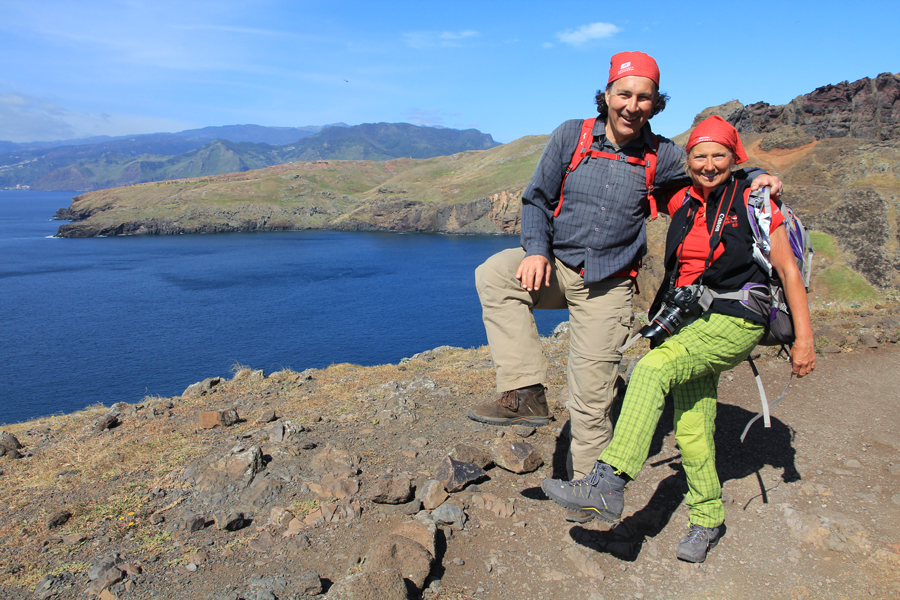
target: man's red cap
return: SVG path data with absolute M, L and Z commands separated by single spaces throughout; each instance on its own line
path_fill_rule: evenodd
M 690 134 L 686 147 L 688 153 L 697 143 L 710 142 L 716 142 L 730 149 L 735 157 L 735 164 L 740 164 L 748 159 L 737 130 L 730 124 L 719 116 L 711 116 L 698 124 Z
M 621 78 L 629 76 L 639 76 L 651 79 L 658 87 L 660 78 L 658 65 L 654 59 L 645 53 L 637 52 L 623 52 L 613 55 L 611 59 L 611 63 L 607 85 Z

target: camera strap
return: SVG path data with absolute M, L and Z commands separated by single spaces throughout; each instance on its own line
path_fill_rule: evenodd
M 712 261 L 716 250 L 721 240 L 721 235 L 727 215 L 731 210 L 737 187 L 735 179 L 732 175 L 718 205 L 713 229 L 710 235 L 710 250 L 697 283 L 702 284 L 703 277 Z M 699 210 L 691 200 L 690 187 L 686 191 L 685 203 L 690 202 L 688 212 L 680 236 L 680 244 L 674 267 L 668 283 L 670 288 L 674 288 L 678 277 L 679 268 L 686 238 L 688 234 L 693 228 L 696 217 Z M 726 207 L 724 198 L 729 195 L 729 189 L 731 193 Z M 726 210 L 721 210 L 724 205 Z
M 719 203 L 713 230 L 710 236 L 710 252 L 705 262 L 703 270 L 698 280 L 698 284 L 702 284 L 703 278 L 709 266 L 713 259 L 715 251 L 721 240 L 722 232 L 726 218 L 731 209 L 736 192 L 737 187 L 735 179 L 731 175 L 728 185 L 725 190 Z M 731 191 L 727 206 L 725 206 L 725 197 L 728 196 L 729 190 Z M 720 209 L 724 206 L 724 211 Z
M 692 229 L 697 211 L 690 194 L 690 187 L 687 187 L 685 193 L 684 203 L 689 203 L 688 212 L 685 219 L 685 223 L 682 228 L 680 235 L 680 239 L 678 253 L 675 262 L 668 284 L 669 289 L 674 288 L 678 277 L 680 263 L 684 247 L 684 243 L 688 232 Z

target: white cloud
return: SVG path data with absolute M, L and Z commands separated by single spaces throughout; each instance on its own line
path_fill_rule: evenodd
M 463 30 L 458 32 L 445 31 L 441 32 L 435 31 L 425 31 L 405 33 L 401 35 L 410 47 L 417 49 L 430 48 L 453 47 L 463 46 L 463 41 L 479 36 L 478 32 L 474 30 Z
M 403 116 L 406 122 L 416 125 L 425 126 L 432 126 L 445 127 L 445 118 L 457 119 L 463 116 L 461 113 L 449 113 L 438 110 L 431 110 L 415 108 L 411 108 L 403 111 Z
M 52 141 L 104 135 L 115 136 L 132 134 L 179 131 L 191 128 L 193 124 L 171 119 L 138 115 L 80 112 L 67 109 L 46 98 L 40 98 L 14 92 L 0 93 L 0 131 L 4 140 L 19 143 L 37 141 Z
M 5 140 L 15 142 L 22 142 L 65 139 L 76 137 L 71 125 L 65 121 L 63 117 L 67 111 L 47 100 L 16 93 L 5 93 L 0 95 L 0 131 Z
M 584 25 L 575 30 L 569 30 L 555 34 L 561 42 L 575 46 L 581 46 L 591 41 L 610 37 L 621 30 L 613 24 L 598 22 Z

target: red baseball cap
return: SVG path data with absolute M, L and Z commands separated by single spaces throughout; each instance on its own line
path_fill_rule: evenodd
M 607 85 L 621 78 L 629 76 L 639 76 L 651 79 L 658 87 L 660 78 L 658 65 L 654 59 L 645 53 L 634 51 L 636 52 L 624 52 L 618 53 L 612 56 L 610 63 L 609 79 Z
M 710 142 L 716 142 L 730 149 L 735 156 L 735 164 L 740 164 L 748 159 L 737 130 L 729 123 L 719 116 L 714 115 L 699 123 L 690 134 L 686 147 L 688 153 L 697 143 Z

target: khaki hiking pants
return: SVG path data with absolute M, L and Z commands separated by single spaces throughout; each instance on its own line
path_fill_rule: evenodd
M 621 354 L 617 350 L 627 339 L 635 319 L 632 308 L 633 284 L 629 278 L 614 278 L 586 287 L 581 277 L 556 259 L 549 286 L 532 292 L 523 289 L 514 275 L 525 256 L 524 249 L 508 249 L 494 255 L 476 269 L 476 285 L 483 311 L 483 317 L 497 378 L 497 392 L 546 383 L 548 367 L 532 313 L 534 309 L 568 309 L 570 321 L 567 378 L 569 407 L 572 438 L 570 448 L 574 478 L 581 478 L 590 472 L 601 450 L 605 448 L 612 436 L 609 411 L 615 395 L 615 386 Z

